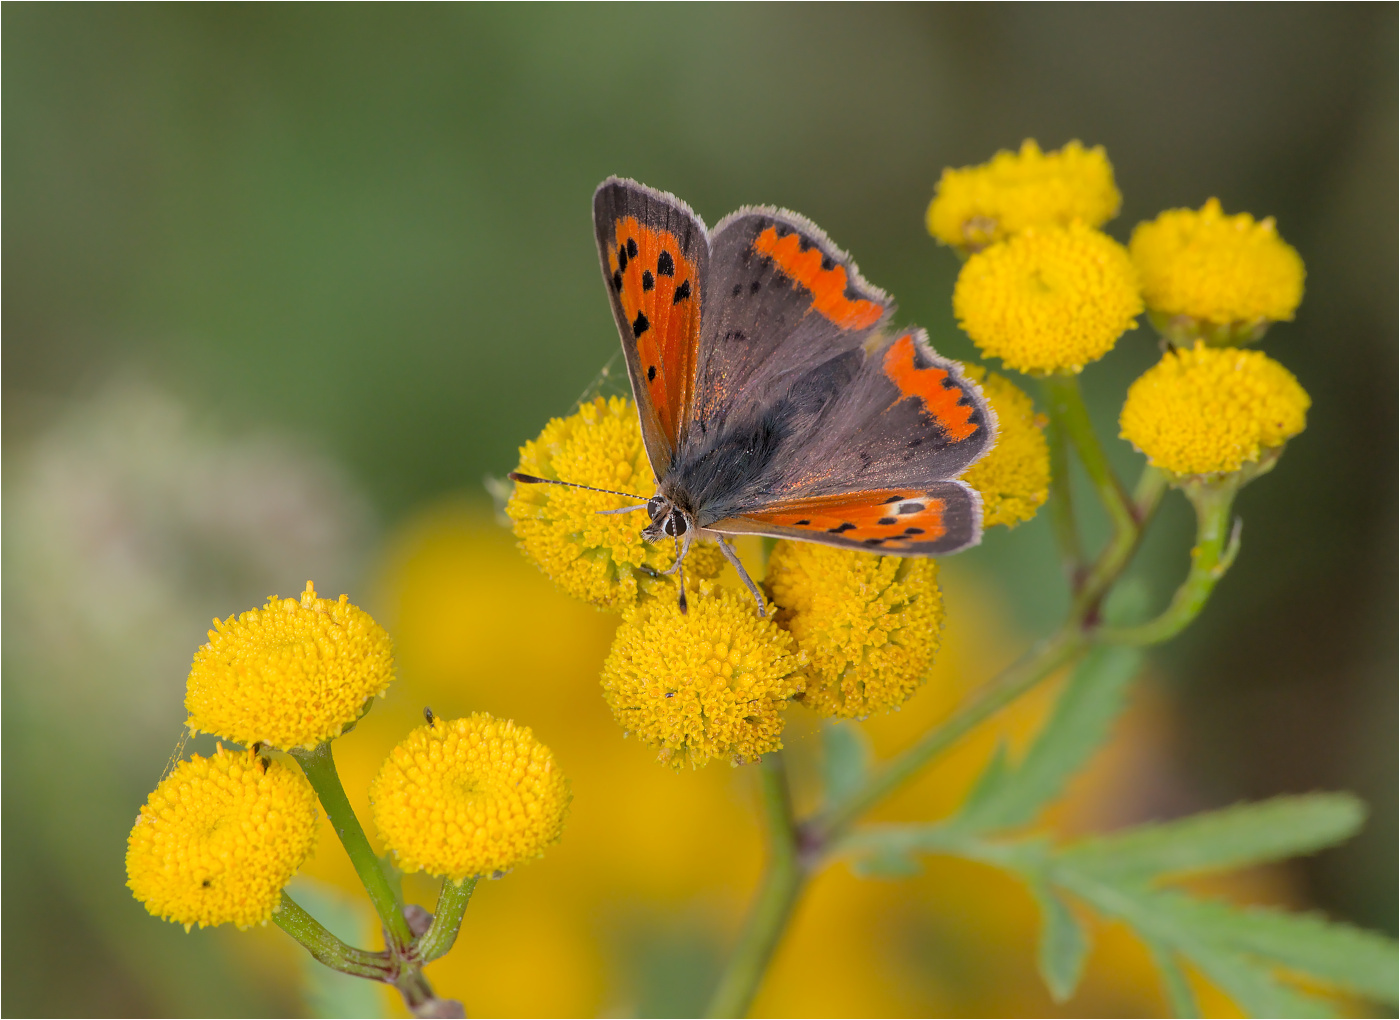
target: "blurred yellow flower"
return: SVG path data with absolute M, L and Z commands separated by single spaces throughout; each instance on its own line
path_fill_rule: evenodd
M 644 511 L 625 514 L 602 514 L 629 505 L 628 498 L 558 485 L 517 483 L 506 508 L 522 551 L 555 583 L 571 595 L 603 608 L 625 610 L 641 596 L 666 592 L 674 598 L 676 580 L 659 575 L 675 563 L 675 549 L 670 543 L 649 543 L 640 535 L 648 520 Z M 521 448 L 518 471 L 539 477 L 634 493 L 644 502 L 655 490 L 656 482 L 645 453 L 637 413 L 631 400 L 597 397 L 568 418 L 550 420 L 539 437 Z M 688 586 L 717 575 L 726 562 L 718 546 L 698 542 L 687 557 L 685 569 Z
M 220 746 L 212 757 L 192 756 L 163 780 L 143 805 L 129 838 L 126 860 L 129 887 L 151 914 L 186 926 L 210 926 L 231 922 L 241 928 L 267 922 L 280 905 L 282 890 L 314 849 L 318 815 L 314 791 L 300 772 L 248 752 L 229 751 Z
M 453 720 L 438 719 L 414 730 L 392 750 L 370 786 L 370 799 L 376 828 L 403 872 L 423 871 L 459 882 L 468 877 L 507 871 L 528 859 L 542 856 L 545 848 L 560 840 L 571 796 L 568 785 L 548 748 L 535 739 L 530 729 L 480 713 Z
M 963 363 L 964 374 L 979 384 L 997 416 L 998 432 L 996 444 L 991 451 L 961 475 L 961 479 L 979 492 L 983 500 L 983 526 L 1004 525 L 1010 528 L 1033 517 L 1048 497 L 1051 476 L 1048 445 L 1043 432 L 1046 420 L 1036 413 L 1031 398 L 1010 380 L 979 365 Z
M 1059 150 L 1044 154 L 1033 139 L 1024 141 L 1018 154 L 1002 149 L 987 163 L 977 166 L 944 170 L 925 218 L 929 232 L 943 243 L 965 250 L 977 250 L 1032 226 L 1067 225 L 1076 219 L 1096 228 L 1117 214 L 1122 197 L 1115 185 L 1112 167 L 1101 145 L 1087 150 L 1076 140 Z
M 1304 265 L 1297 251 L 1279 237 L 1272 217 L 1257 222 L 1247 213 L 1225 216 L 1217 199 L 1211 197 L 1200 210 L 1174 209 L 1162 212 L 1155 220 L 1136 225 L 1128 247 L 1142 282 L 1147 307 L 1177 329 L 1206 334 L 1208 339 L 1244 342 L 1257 338 L 1270 321 L 1291 320 L 1303 294 Z
M 1310 398 L 1288 370 L 1259 351 L 1210 347 L 1199 341 L 1193 348 L 1171 351 L 1130 386 L 1120 418 L 1121 435 L 1148 457 L 1151 463 L 1178 476 L 1235 472 L 1304 430 Z
M 1084 365 L 1105 355 L 1142 310 L 1136 274 L 1126 250 L 1107 235 L 1078 223 L 1065 227 L 1031 228 L 968 258 L 955 285 L 953 304 L 959 323 L 985 356 L 1000 357 L 1008 368 L 1031 374 L 1081 370 Z
M 725 758 L 740 765 L 781 747 L 782 709 L 802 690 L 799 659 L 791 637 L 766 617 L 759 617 L 749 596 L 705 583 L 684 614 L 673 599 L 646 600 L 624 619 L 603 667 L 602 682 L 605 700 L 624 729 L 659 750 L 659 760 L 679 768 L 688 761 L 694 768 L 713 758 Z
M 797 700 L 822 715 L 851 718 L 900 707 L 927 679 L 939 646 L 943 615 L 937 563 L 930 558 L 886 556 L 833 548 L 812 543 L 780 541 L 771 555 L 766 583 L 779 609 L 776 621 L 792 633 L 800 648 L 810 656 L 804 671 L 805 690 Z
M 388 633 L 343 594 L 338 601 L 318 598 L 310 580 L 300 599 L 271 597 L 266 606 L 214 624 L 207 643 L 197 651 L 188 679 L 185 703 L 191 732 L 206 732 L 245 744 L 262 742 L 281 749 L 308 748 L 338 736 L 362 714 L 369 699 L 385 692 L 394 677 L 392 646 Z

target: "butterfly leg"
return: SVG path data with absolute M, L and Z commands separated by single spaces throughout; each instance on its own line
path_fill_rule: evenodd
M 747 572 L 733 548 L 723 535 L 717 535 L 718 542 L 723 553 L 736 570 L 755 598 L 759 616 L 763 618 L 766 614 L 764 599 L 759 589 Z

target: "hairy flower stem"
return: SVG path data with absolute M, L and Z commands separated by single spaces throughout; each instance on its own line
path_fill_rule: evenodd
M 474 876 L 457 883 L 444 877 L 432 925 L 419 941 L 417 948 L 418 954 L 423 963 L 428 963 L 447 953 L 454 943 L 466 908 L 478 881 L 478 876 Z
M 909 779 L 974 728 L 1060 669 L 1074 661 L 1091 644 L 1088 636 L 1071 620 L 1054 635 L 1038 644 L 1025 655 L 984 686 L 949 718 L 929 732 L 881 769 L 859 789 L 829 810 L 814 817 L 803 828 L 809 844 L 825 850 L 865 812 Z
M 1233 563 L 1240 547 L 1240 523 L 1237 518 L 1231 527 L 1231 511 L 1237 486 L 1229 483 L 1187 485 L 1184 490 L 1197 512 L 1197 540 L 1191 552 L 1191 567 L 1187 577 L 1176 591 L 1167 609 L 1155 619 L 1135 626 L 1103 627 L 1097 631 L 1097 640 L 1110 643 L 1143 646 L 1161 643 L 1177 635 L 1200 614 L 1217 583 Z
M 404 952 L 412 942 L 413 935 L 403 914 L 402 906 L 389 882 L 345 793 L 336 770 L 330 743 L 326 742 L 309 751 L 300 749 L 290 752 L 300 765 L 318 796 L 379 916 L 391 949 L 398 953 Z
M 377 953 L 359 949 L 345 943 L 334 935 L 284 892 L 279 909 L 273 914 L 273 920 L 279 927 L 307 949 L 315 959 L 333 969 L 348 974 L 381 981 L 392 981 L 394 976 L 394 964 L 387 953 Z
M 799 842 L 799 831 L 794 819 L 785 758 L 780 751 L 763 756 L 759 767 L 770 856 L 763 880 L 737 944 L 706 1011 L 708 1017 L 741 1017 L 746 1015 L 810 872 L 810 864 Z

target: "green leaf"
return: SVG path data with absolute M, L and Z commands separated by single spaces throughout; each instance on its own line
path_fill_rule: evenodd
M 1266 958 L 1290 970 L 1303 973 L 1382 1002 L 1396 1004 L 1400 997 L 1400 948 L 1394 940 L 1380 934 L 1329 921 L 1317 914 L 1301 914 L 1263 908 L 1238 908 L 1215 901 L 1183 898 L 1171 901 L 1169 907 L 1177 922 L 1199 932 L 1201 936 L 1248 954 Z
M 1191 960 L 1203 973 L 1252 1017 L 1316 1017 L 1333 1015 L 1323 1003 L 1292 990 L 1277 981 L 1267 967 L 1234 950 L 1228 943 L 1201 929 L 1190 913 L 1191 898 L 1176 890 L 1159 890 L 1106 883 L 1068 868 L 1054 868 L 1057 881 L 1105 915 L 1121 919 L 1139 932 L 1149 943 L 1172 949 Z
M 1018 767 L 1011 770 L 1001 749 L 990 762 L 957 820 L 959 826 L 975 830 L 1016 827 L 1032 820 L 1041 807 L 1061 793 L 1068 782 L 1108 737 L 1112 724 L 1123 709 L 1127 685 L 1137 673 L 1143 657 L 1140 651 L 1128 647 L 1102 646 L 1090 652 L 1077 669 L 1057 702 L 1055 711 Z
M 1345 840 L 1359 829 L 1365 816 L 1365 806 L 1351 794 L 1314 794 L 1273 798 L 1263 802 L 1241 805 L 1162 824 L 1148 825 L 1071 845 L 1061 851 L 1060 859 L 1070 867 L 1089 872 L 1103 880 L 1138 881 L 1168 875 L 1224 869 L 1312 852 Z
M 855 859 L 851 865 L 852 872 L 861 878 L 889 878 L 894 879 L 912 877 L 922 873 L 922 867 L 918 860 L 910 854 L 902 852 L 894 848 L 885 848 Z
M 1174 954 L 1170 949 L 1148 939 L 1147 944 L 1162 978 L 1163 984 L 1173 1016 L 1179 1018 L 1196 1018 L 1200 1016 L 1201 1011 L 1194 992 Z
M 1038 956 L 1039 970 L 1055 1002 L 1064 1002 L 1072 996 L 1080 980 L 1089 948 L 1089 941 L 1082 925 L 1061 897 L 1044 880 L 1032 880 L 1030 885 L 1041 911 L 1042 925 Z
M 866 781 L 870 773 L 871 757 L 868 741 L 863 731 L 856 724 L 825 721 L 822 726 L 824 792 L 827 804 L 837 804 L 855 793 Z

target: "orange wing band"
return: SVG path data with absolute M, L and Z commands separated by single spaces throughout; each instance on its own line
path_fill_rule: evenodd
M 785 502 L 770 511 L 743 515 L 746 520 L 813 532 L 814 541 L 829 535 L 868 545 L 872 552 L 907 549 L 911 544 L 934 541 L 946 534 L 943 500 L 931 497 L 919 490 L 881 490 Z
M 753 242 L 753 250 L 771 258 L 784 273 L 811 293 L 815 310 L 840 327 L 847 329 L 864 329 L 878 322 L 884 311 L 881 305 L 866 299 L 852 300 L 846 296 L 848 277 L 846 268 L 838 263 L 829 269 L 822 269 L 823 253 L 816 245 L 802 251 L 800 234 L 792 233 L 779 237 L 776 227 L 769 226 Z
M 607 256 L 611 285 L 618 295 L 638 357 L 646 391 L 655 409 L 659 425 L 673 446 L 678 440 L 680 429 L 691 401 L 700 334 L 700 283 L 695 262 L 682 257 L 680 243 L 671 232 L 649 228 L 631 216 L 615 220 L 613 242 Z
M 964 440 L 977 432 L 977 425 L 970 420 L 974 410 L 970 404 L 961 403 L 962 392 L 952 381 L 949 371 L 936 366 L 917 367 L 916 347 L 913 335 L 906 333 L 895 341 L 886 352 L 883 364 L 884 373 L 896 386 L 902 398 L 915 397 L 922 401 L 926 413 L 936 420 L 954 441 Z

